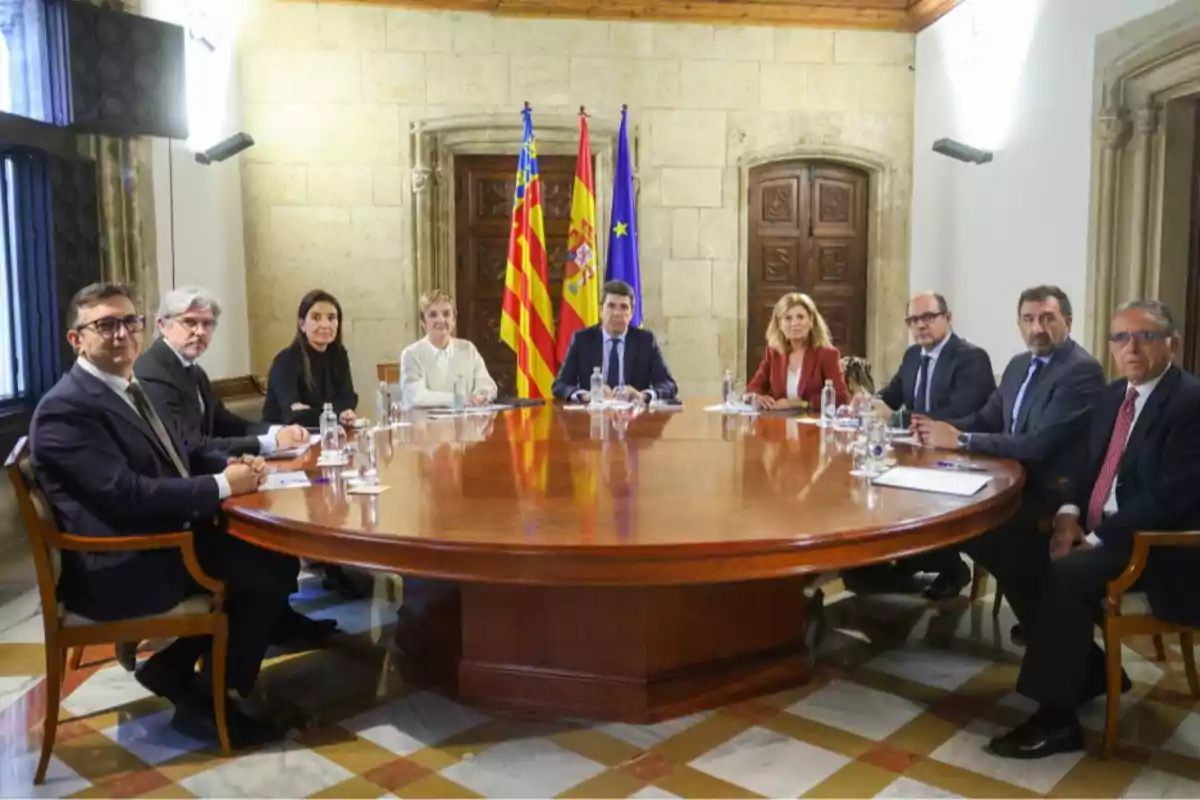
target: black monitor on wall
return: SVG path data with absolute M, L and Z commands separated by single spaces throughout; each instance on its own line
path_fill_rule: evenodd
M 188 135 L 185 76 L 185 32 L 182 27 L 132 14 L 93 5 L 83 0 L 49 0 L 47 7 L 51 44 L 57 75 L 67 102 L 57 121 L 78 131 L 119 136 L 152 136 L 186 140 Z

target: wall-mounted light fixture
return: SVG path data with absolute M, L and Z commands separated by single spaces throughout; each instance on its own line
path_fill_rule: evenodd
M 936 141 L 933 145 L 933 151 L 957 160 L 979 165 L 993 161 L 993 152 L 982 150 L 948 138 L 943 138 Z
M 195 153 L 195 158 L 198 163 L 207 165 L 211 163 L 225 160 L 247 149 L 255 144 L 254 139 L 244 132 L 239 132 L 216 144 L 204 151 Z

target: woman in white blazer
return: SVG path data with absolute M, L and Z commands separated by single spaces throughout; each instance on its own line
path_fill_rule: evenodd
M 467 402 L 472 405 L 481 405 L 492 402 L 497 394 L 497 385 L 490 375 L 480 354 L 471 342 L 453 337 L 456 319 L 453 298 L 445 291 L 434 289 L 420 298 L 420 312 L 426 336 L 403 350 L 400 357 L 400 387 L 414 405 L 426 407 L 452 405 L 454 380 L 462 378 Z

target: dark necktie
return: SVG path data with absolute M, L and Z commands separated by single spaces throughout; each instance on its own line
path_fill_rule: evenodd
M 933 358 L 929 355 L 922 355 L 915 388 L 915 393 L 913 405 L 913 409 L 915 413 L 924 414 L 928 412 L 927 393 L 927 385 L 929 378 L 929 374 Z
M 1119 409 L 1104 461 L 1093 487 L 1093 491 L 1090 498 L 1086 523 L 1088 532 L 1094 532 L 1102 520 L 1104 507 L 1110 494 L 1134 421 L 1138 392 L 1136 388 L 1129 387 L 1125 399 Z
M 1010 432 L 1015 433 L 1018 429 L 1020 413 L 1025 404 L 1030 400 L 1031 394 L 1034 390 L 1037 379 L 1045 363 L 1041 358 L 1034 358 L 1031 363 L 1031 370 L 1019 392 L 1014 405 Z
M 202 414 L 206 412 L 206 406 L 196 371 L 193 364 L 184 364 L 184 370 L 195 391 L 200 407 Z
M 616 388 L 621 385 L 620 354 L 621 339 L 609 339 L 609 357 L 606 378 L 606 385 L 611 388 Z
M 151 429 L 181 477 L 188 477 L 189 473 L 166 429 L 161 419 L 153 408 L 141 386 L 135 382 L 131 382 L 126 390 L 133 402 L 135 409 Z

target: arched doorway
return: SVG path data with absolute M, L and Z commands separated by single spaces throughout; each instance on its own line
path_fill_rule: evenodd
M 768 163 L 750 169 L 748 184 L 746 356 L 747 378 L 753 374 L 765 349 L 764 335 L 775 302 L 786 292 L 799 291 L 810 294 L 828 323 L 833 343 L 846 355 L 867 356 L 868 175 L 859 169 L 825 161 L 794 160 Z

